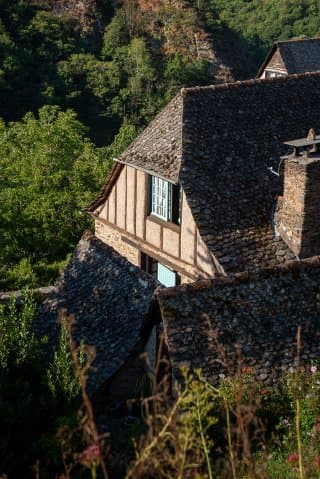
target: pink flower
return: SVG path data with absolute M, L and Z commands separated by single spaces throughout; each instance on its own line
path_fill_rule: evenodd
M 89 446 L 83 451 L 78 456 L 78 461 L 83 465 L 87 467 L 91 467 L 91 465 L 99 459 L 100 455 L 100 449 L 98 445 L 94 444 L 93 444 Z
M 100 450 L 98 445 L 94 444 L 92 445 L 90 445 L 88 449 L 90 450 L 91 454 L 95 457 L 99 457 L 100 455 Z
M 313 365 L 312 365 L 310 369 L 311 373 L 313 373 L 317 372 L 317 366 Z
M 289 454 L 288 461 L 291 462 L 296 462 L 298 460 L 299 456 L 296 454 L 291 454 L 290 456 Z

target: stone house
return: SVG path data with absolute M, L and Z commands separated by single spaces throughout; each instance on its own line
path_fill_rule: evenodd
M 98 387 L 105 383 L 110 398 L 121 399 L 132 397 L 138 379 L 146 372 L 145 352 L 153 361 L 157 344 L 157 323 L 163 327 L 174 379 L 179 379 L 179 366 L 201 367 L 209 379 L 214 381 L 226 371 L 217 366 L 216 337 L 231 358 L 238 343 L 247 365 L 254 368 L 260 380 L 271 383 L 294 364 L 295 336 L 298 326 L 302 327 L 303 361 L 309 363 L 320 355 L 319 292 L 319 258 L 303 260 L 320 252 L 320 218 L 319 201 L 320 155 L 318 151 L 320 139 L 314 132 L 320 130 L 320 71 L 278 78 L 258 79 L 207 87 L 183 89 L 116 161 L 100 193 L 85 210 L 95 219 L 95 235 L 86 233 L 78 245 L 59 283 L 43 304 L 39 313 L 40 335 L 47 334 L 51 345 L 57 338 L 57 311 L 63 306 L 76 316 L 75 338 L 97 346 L 96 373 L 92 380 Z M 155 290 L 160 283 L 174 288 Z
M 319 222 L 316 212 L 312 217 L 310 205 L 318 204 L 317 170 L 319 162 L 314 158 L 307 167 L 280 158 L 290 147 L 283 143 L 289 139 L 304 138 L 311 127 L 320 131 L 320 73 L 307 73 L 281 78 L 257 79 L 214 86 L 183 89 L 115 162 L 110 174 L 100 194 L 85 210 L 95 219 L 95 234 L 135 265 L 157 277 L 162 284 L 169 286 L 217 276 L 275 266 L 286 261 L 315 254 L 319 252 L 319 240 L 309 251 L 304 245 L 309 242 L 307 228 L 302 228 L 298 239 L 293 220 L 300 205 L 300 223 L 305 222 L 305 210 L 311 214 L 314 232 L 318 230 Z M 284 165 L 285 179 L 278 172 L 279 164 Z
M 276 42 L 267 55 L 257 74 L 257 78 L 268 78 L 281 77 L 293 74 L 298 74 L 308 72 L 320 71 L 320 38 L 312 38 L 310 39 L 306 39 L 283 41 Z

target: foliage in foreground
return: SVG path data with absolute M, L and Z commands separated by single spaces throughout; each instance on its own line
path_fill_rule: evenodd
M 315 364 L 308 370 L 300 369 L 290 374 L 278 388 L 273 390 L 258 384 L 250 372 L 243 372 L 240 376 L 224 379 L 218 388 L 212 386 L 203 377 L 199 370 L 195 377 L 184 371 L 184 386 L 178 390 L 175 401 L 166 398 L 166 393 L 142 401 L 147 409 L 148 432 L 136 445 L 137 456 L 127 471 L 126 478 L 173 478 L 187 479 L 191 478 L 248 479 L 260 478 L 265 479 L 303 479 L 319 477 L 320 473 L 320 372 Z
M 61 312 L 60 318 L 62 323 L 60 344 L 50 365 L 46 366 L 43 341 L 39 342 L 34 333 L 35 303 L 26 293 L 23 307 L 18 309 L 12 299 L 9 307 L 0 307 L 0 419 L 2 427 L 0 433 L 0 474 L 8 474 L 9 478 L 22 477 L 34 477 L 32 469 L 35 464 L 40 478 L 45 478 L 57 474 L 66 479 L 87 477 L 88 470 L 93 478 L 178 479 L 230 479 L 303 479 L 320 477 L 320 370 L 315 363 L 307 369 L 296 367 L 277 388 L 272 389 L 257 383 L 250 369 L 240 366 L 235 374 L 222 379 L 219 387 L 212 386 L 199 371 L 191 374 L 187 370 L 183 372 L 181 385 L 175 387 L 174 398 L 170 393 L 170 385 L 166 376 L 159 384 L 153 383 L 151 395 L 136 399 L 141 411 L 135 421 L 135 427 L 121 439 L 121 420 L 117 438 L 109 438 L 107 447 L 105 435 L 101 435 L 95 421 L 93 406 L 86 390 L 87 375 L 94 358 L 94 349 L 87 346 L 77 346 L 72 340 L 73 317 Z M 112 410 L 104 416 L 104 427 L 112 418 Z M 134 436 L 135 459 L 132 444 Z M 82 395 L 82 405 L 77 413 Z
M 60 449 L 56 436 L 57 429 L 66 424 L 75 426 L 77 422 L 75 414 L 76 408 L 79 403 L 80 385 L 72 370 L 70 356 L 60 357 L 60 364 L 63 363 L 66 374 L 62 377 L 55 361 L 47 368 L 44 353 L 45 340 L 39 341 L 34 332 L 34 321 L 36 314 L 36 304 L 27 291 L 24 296 L 24 304 L 21 308 L 16 305 L 13 297 L 8 307 L 0 306 L 0 422 L 1 426 L 0 437 L 0 474 L 7 474 L 9 478 L 22 477 L 34 477 L 32 467 L 39 461 L 47 464 L 48 472 L 53 471 L 57 465 L 61 463 Z M 60 351 L 64 349 L 66 337 L 62 328 Z M 50 381 L 48 381 L 48 371 L 50 371 Z

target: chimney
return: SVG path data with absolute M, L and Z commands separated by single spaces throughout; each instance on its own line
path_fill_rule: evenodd
M 282 157 L 284 164 L 283 172 L 284 176 L 284 191 L 282 201 L 275 219 L 277 233 L 281 235 L 282 239 L 286 242 L 290 249 L 300 258 L 305 258 L 320 254 L 320 153 L 318 149 L 320 141 L 320 136 L 316 136 L 315 131 L 311 129 L 307 137 L 301 139 L 284 142 L 294 148 L 292 155 Z

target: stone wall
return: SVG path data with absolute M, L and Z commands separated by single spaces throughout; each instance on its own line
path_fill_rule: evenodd
M 215 382 L 219 382 L 219 375 L 228 375 L 228 371 L 219 362 L 222 358 L 219 352 L 219 346 L 226 352 L 231 368 L 237 366 L 235 358 L 238 349 L 241 353 L 244 367 L 250 367 L 259 380 L 268 385 L 278 382 L 280 377 L 294 367 L 297 353 L 296 341 L 297 329 L 301 328 L 302 347 L 300 360 L 302 364 L 309 365 L 320 358 L 320 256 L 309 260 L 297 261 L 273 268 L 269 268 L 256 273 L 241 273 L 225 278 L 201 281 L 196 283 L 160 291 L 156 293 L 159 300 L 174 377 L 179 378 L 179 368 L 184 365 L 202 369 L 206 377 Z

